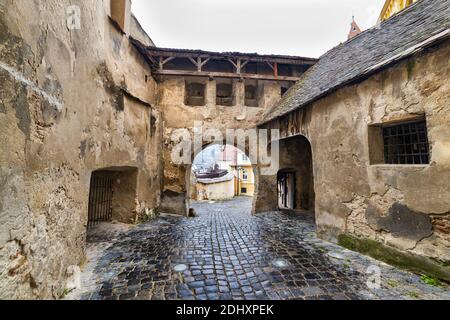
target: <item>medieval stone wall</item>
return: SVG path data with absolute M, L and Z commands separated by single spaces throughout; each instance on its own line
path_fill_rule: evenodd
M 158 87 L 159 97 L 158 106 L 164 120 L 164 183 L 162 204 L 161 211 L 179 214 L 186 214 L 189 206 L 189 187 L 191 165 L 176 165 L 171 156 L 174 144 L 171 138 L 175 129 L 187 129 L 192 138 L 195 121 L 202 123 L 204 134 L 209 128 L 219 130 L 225 139 L 227 129 L 248 129 L 255 128 L 263 112 L 281 99 L 281 83 L 273 81 L 260 81 L 261 94 L 259 107 L 251 107 L 245 106 L 245 82 L 235 81 L 234 88 L 235 102 L 234 106 L 221 106 L 216 104 L 216 80 L 202 79 L 196 79 L 197 82 L 202 82 L 206 85 L 204 106 L 189 106 L 185 104 L 186 81 L 193 80 L 185 77 L 163 77 Z M 195 150 L 193 157 L 202 150 Z
M 450 263 L 450 235 L 449 231 L 450 213 L 450 84 L 447 77 L 450 72 L 450 42 L 446 41 L 381 72 L 358 84 L 345 87 L 305 108 L 266 126 L 280 129 L 283 137 L 301 134 L 307 136 L 312 144 L 316 202 L 316 216 L 319 234 L 325 238 L 338 242 L 343 233 L 359 239 L 370 239 L 392 248 L 446 264 Z M 419 117 L 425 117 L 428 129 L 428 135 L 431 151 L 430 165 L 388 165 L 371 163 L 371 155 L 378 146 L 369 133 L 372 125 L 415 119 Z M 274 194 L 266 190 L 260 190 L 260 196 L 257 200 L 257 211 L 272 209 Z M 261 177 L 269 185 L 274 182 L 274 177 Z
M 129 43 L 128 38 L 109 17 L 109 1 L 87 0 L 0 0 L 0 126 L 3 130 L 0 134 L 0 299 L 33 298 L 57 298 L 63 293 L 70 266 L 80 265 L 84 258 L 90 179 L 92 171 L 107 168 L 133 168 L 137 170 L 136 208 L 125 219 L 130 220 L 143 209 L 158 207 L 160 184 L 161 122 L 157 110 L 152 107 L 156 101 L 156 85 L 145 62 Z M 80 9 L 80 29 L 67 27 L 68 8 L 75 5 Z

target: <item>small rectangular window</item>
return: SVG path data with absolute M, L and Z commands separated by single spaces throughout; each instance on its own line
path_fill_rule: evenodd
M 243 181 L 248 181 L 249 179 L 248 173 L 247 170 L 243 170 Z
M 223 106 L 232 106 L 235 104 L 234 99 L 234 87 L 232 82 L 228 82 L 230 83 L 218 83 L 216 86 L 216 105 Z
M 196 82 L 192 82 L 186 81 L 185 100 L 185 105 L 190 106 L 204 106 L 205 104 L 205 91 L 206 87 L 204 83 Z
M 242 188 L 241 191 L 242 194 L 247 194 L 247 188 Z
M 245 106 L 250 107 L 260 107 L 260 100 L 262 99 L 264 92 L 263 84 L 259 84 L 258 81 L 252 80 L 246 80 L 245 83 Z
M 430 160 L 428 136 L 427 133 L 427 128 L 425 120 L 421 120 L 401 124 L 381 126 L 384 150 L 384 164 L 429 164 Z

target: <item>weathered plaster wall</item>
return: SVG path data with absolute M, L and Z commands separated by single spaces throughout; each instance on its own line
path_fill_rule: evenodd
M 0 299 L 35 298 L 57 298 L 64 290 L 68 267 L 82 263 L 84 256 L 89 188 L 91 172 L 101 168 L 120 167 L 133 167 L 138 169 L 136 201 L 140 209 L 158 207 L 160 155 L 161 124 L 158 112 L 149 105 L 155 103 L 155 82 L 145 77 L 149 72 L 147 65 L 129 44 L 127 36 L 121 33 L 108 19 L 109 1 L 87 0 L 0 0 L 0 126 L 3 130 L 0 134 Z M 76 4 L 81 10 L 81 30 L 68 30 L 66 8 Z
M 360 238 L 374 240 L 401 251 L 437 260 L 448 264 L 450 260 L 450 139 L 450 83 L 448 79 L 450 72 L 450 43 L 447 41 L 373 76 L 359 84 L 346 87 L 298 112 L 296 121 L 282 122 L 270 126 L 281 127 L 282 135 L 303 134 L 312 141 L 316 200 L 316 215 L 319 234 L 336 242 L 340 234 L 349 234 Z M 418 116 L 426 116 L 431 153 L 431 165 L 371 165 L 369 157 L 370 148 L 375 146 L 369 140 L 369 126 L 393 121 L 413 119 Z M 257 199 L 257 208 L 266 209 L 274 196 L 269 194 Z
M 172 134 L 176 129 L 187 129 L 193 137 L 194 121 L 202 122 L 204 132 L 211 128 L 220 130 L 225 140 L 227 129 L 247 129 L 254 128 L 259 120 L 262 113 L 268 108 L 274 105 L 281 97 L 281 83 L 270 81 L 260 81 L 260 85 L 264 88 L 260 101 L 260 107 L 245 107 L 245 82 L 235 81 L 235 106 L 216 106 L 216 80 L 202 79 L 195 81 L 201 81 L 206 84 L 205 105 L 197 107 L 185 105 L 186 77 L 164 77 L 158 87 L 159 96 L 158 107 L 162 114 L 164 122 L 164 190 L 161 211 L 178 214 L 186 214 L 189 206 L 190 165 L 175 165 L 172 160 L 171 155 L 174 145 L 171 140 Z

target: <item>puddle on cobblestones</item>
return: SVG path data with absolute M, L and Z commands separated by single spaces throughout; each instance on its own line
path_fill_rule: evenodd
M 174 271 L 178 273 L 182 273 L 186 271 L 188 269 L 187 265 L 183 264 L 178 264 L 180 265 L 176 265 L 173 269 Z
M 272 264 L 274 267 L 282 269 L 282 268 L 286 268 L 290 265 L 289 264 L 286 260 L 281 259 L 277 259 L 272 262 Z

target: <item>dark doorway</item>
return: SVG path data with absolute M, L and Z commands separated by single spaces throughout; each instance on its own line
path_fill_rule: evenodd
M 103 222 L 107 222 L 116 221 L 126 223 L 131 223 L 136 216 L 137 183 L 138 169 L 129 167 L 114 167 L 93 172 L 91 177 L 89 197 L 88 214 L 88 230 L 93 228 Z
M 304 136 L 297 136 L 280 140 L 280 170 L 277 176 L 279 209 L 283 209 L 299 211 L 307 211 L 314 212 L 315 208 L 315 198 L 314 183 L 313 164 L 311 144 Z
M 296 206 L 295 200 L 296 186 L 296 177 L 295 172 L 279 172 L 277 180 L 278 182 L 278 205 L 280 209 L 288 209 L 293 210 Z
M 113 190 L 114 176 L 109 172 L 99 171 L 101 172 L 94 172 L 91 179 L 89 200 L 88 221 L 88 229 L 90 229 L 96 225 L 101 222 L 107 222 L 112 220 L 112 210 Z

